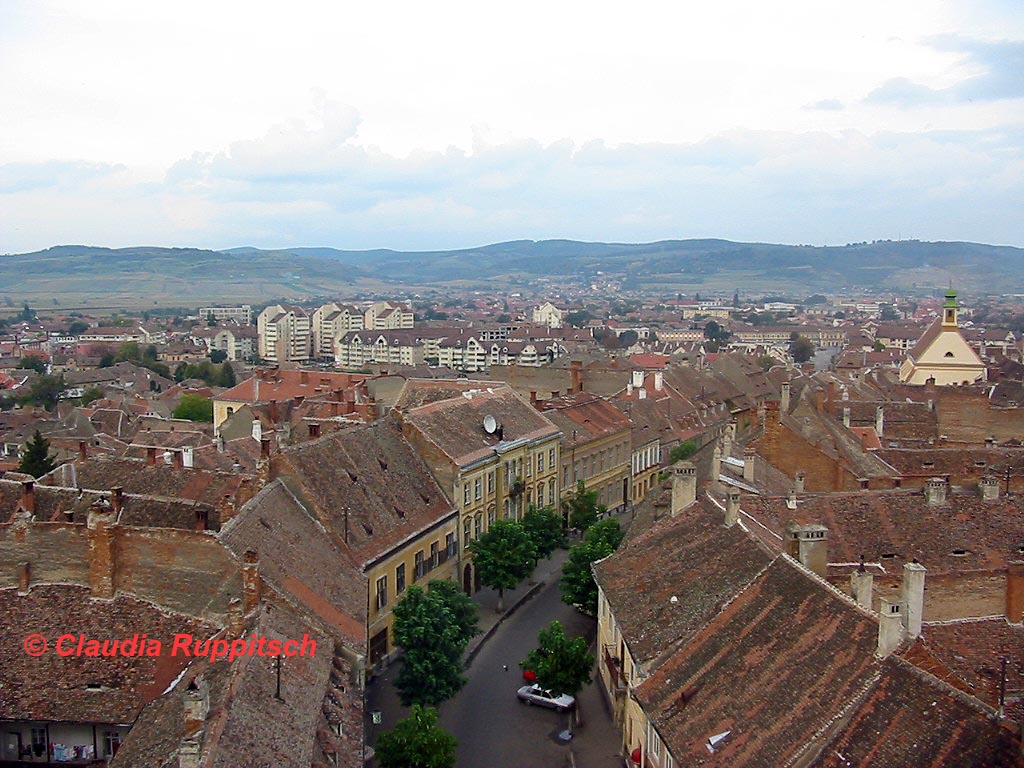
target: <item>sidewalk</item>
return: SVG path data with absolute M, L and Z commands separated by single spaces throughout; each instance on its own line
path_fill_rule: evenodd
M 498 626 L 522 604 L 552 580 L 556 581 L 561 578 L 561 569 L 568 555 L 567 549 L 558 549 L 549 558 L 540 560 L 531 577 L 512 590 L 507 590 L 504 595 L 504 612 L 497 613 L 498 595 L 496 590 L 484 587 L 471 598 L 479 607 L 478 614 L 480 633 L 471 639 L 467 646 L 466 657 L 466 667 L 470 666 L 479 648 L 496 630 Z

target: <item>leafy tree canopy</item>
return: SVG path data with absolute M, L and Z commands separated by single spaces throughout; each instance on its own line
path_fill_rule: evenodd
M 499 610 L 501 610 L 504 590 L 514 588 L 533 571 L 537 557 L 537 549 L 523 525 L 516 520 L 496 520 L 485 534 L 470 544 L 475 566 L 478 570 L 483 585 L 499 590 Z
M 569 523 L 570 527 L 584 531 L 597 521 L 600 515 L 608 511 L 604 505 L 598 503 L 599 493 L 595 490 L 588 490 L 582 480 L 577 483 L 576 491 L 564 502 L 569 511 Z
M 417 585 L 412 585 L 394 608 L 393 630 L 395 642 L 405 650 L 401 669 L 396 682 L 403 705 L 421 704 L 438 705 L 453 695 L 466 683 L 462 671 L 462 654 L 468 640 L 466 628 L 447 606 L 447 597 L 441 589 L 432 595 Z
M 376 758 L 381 768 L 455 768 L 457 740 L 437 725 L 437 710 L 427 706 L 413 705 L 410 715 L 398 723 L 392 730 L 381 733 L 377 739 L 375 747 Z
M 588 642 L 582 637 L 569 638 L 565 634 L 562 625 L 556 620 L 541 630 L 538 636 L 538 647 L 530 652 L 526 658 L 519 663 L 522 668 L 531 670 L 536 674 L 539 685 L 558 693 L 577 694 L 583 686 L 590 683 L 594 660 L 593 656 L 588 653 Z
M 550 507 L 535 508 L 532 504 L 522 518 L 522 523 L 537 550 L 537 558 L 545 558 L 549 556 L 557 549 L 565 545 L 565 535 L 563 531 L 563 517 Z
M 815 346 L 810 340 L 803 336 L 798 336 L 791 344 L 791 353 L 794 359 L 798 363 L 803 363 L 809 361 L 815 352 Z
M 53 470 L 56 465 L 54 457 L 49 454 L 50 443 L 36 430 L 31 440 L 27 443 L 18 468 L 19 472 L 25 473 L 37 478 Z
M 609 555 L 620 545 L 623 535 L 617 520 L 609 519 L 597 523 L 588 530 L 582 542 L 570 548 L 568 557 L 562 568 L 561 590 L 563 602 L 577 607 L 580 611 L 589 615 L 596 615 L 597 610 L 598 592 L 591 568 L 592 563 Z
M 213 422 L 213 404 L 211 399 L 195 394 L 184 394 L 172 414 L 173 419 L 186 419 L 199 422 Z
M 671 464 L 687 459 L 697 452 L 698 446 L 694 440 L 688 440 L 678 444 L 671 449 L 669 459 Z
M 35 355 L 31 356 L 22 357 L 19 361 L 17 368 L 22 369 L 29 369 L 34 370 L 42 374 L 45 374 L 47 368 L 45 360 Z

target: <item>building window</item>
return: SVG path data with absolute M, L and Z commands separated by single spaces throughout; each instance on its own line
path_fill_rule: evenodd
M 446 552 L 447 558 L 455 557 L 456 552 L 456 533 L 446 533 Z
M 648 731 L 647 735 L 648 749 L 649 754 L 655 757 L 660 756 L 660 742 L 657 734 L 649 722 L 648 724 Z
M 548 503 L 553 506 L 557 504 L 556 493 L 556 482 L 553 478 L 549 480 L 548 487 Z
M 488 508 L 488 527 L 492 526 L 496 519 L 496 508 L 494 504 L 491 504 Z
M 425 575 L 426 571 L 424 563 L 424 550 L 420 550 L 415 553 L 414 562 L 414 581 L 418 581 Z
M 467 517 L 464 522 L 464 540 L 463 544 L 464 548 L 468 548 L 471 541 L 471 529 L 472 523 L 471 519 Z
M 556 465 L 556 448 L 550 448 L 548 454 L 548 466 L 553 469 L 554 469 Z
M 397 565 L 395 573 L 396 594 L 401 594 L 405 589 L 406 585 L 405 568 L 405 564 L 404 563 Z
M 471 488 L 468 480 L 464 485 L 464 505 L 467 506 L 471 503 Z
M 379 610 L 387 605 L 387 579 L 385 575 L 378 578 L 376 584 L 376 606 Z
M 439 542 L 433 542 L 430 546 L 430 568 L 433 569 L 437 567 L 440 563 Z
M 537 454 L 536 461 L 537 459 L 537 469 L 538 475 L 544 471 L 544 454 L 542 451 Z
M 569 479 L 569 466 L 566 464 L 563 468 L 563 487 L 569 487 L 570 484 Z
M 474 534 L 475 538 L 479 538 L 482 534 L 482 515 L 478 513 L 475 517 L 474 522 Z
M 119 731 L 104 731 L 104 755 L 107 757 L 111 757 L 116 753 L 120 746 L 121 740 Z
M 493 495 L 495 491 L 495 471 L 493 470 L 487 474 L 487 491 L 488 495 Z
M 474 499 L 479 501 L 482 497 L 482 477 L 477 477 L 474 481 Z

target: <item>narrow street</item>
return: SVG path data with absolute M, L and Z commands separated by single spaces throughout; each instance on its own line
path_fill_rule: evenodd
M 554 619 L 559 620 L 570 636 L 582 635 L 592 642 L 596 631 L 596 622 L 561 602 L 557 576 L 553 574 L 545 584 L 502 622 L 480 647 L 466 673 L 469 681 L 459 694 L 440 707 L 440 722 L 459 742 L 457 767 L 462 768 L 537 768 L 542 765 L 557 768 L 570 765 L 570 749 L 575 756 L 576 765 L 591 768 L 622 768 L 624 762 L 618 754 L 619 738 L 597 683 L 587 686 L 578 697 L 579 714 L 583 724 L 575 728 L 571 742 L 558 737 L 569 726 L 569 716 L 551 710 L 523 705 L 516 697 L 516 689 L 524 684 L 518 662 L 535 646 L 539 630 Z M 391 684 L 398 671 L 397 666 L 374 681 L 368 692 L 369 706 L 382 712 L 383 723 L 375 728 L 376 732 L 392 727 L 405 713 Z M 481 612 L 494 609 L 482 607 Z

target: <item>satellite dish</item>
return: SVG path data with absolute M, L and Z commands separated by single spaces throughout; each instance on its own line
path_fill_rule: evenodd
M 484 417 L 483 426 L 485 430 L 488 434 L 494 434 L 497 428 L 497 423 L 495 419 L 492 415 L 489 414 Z

